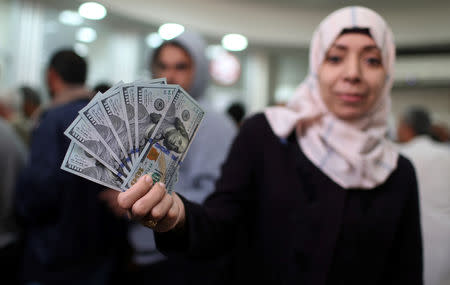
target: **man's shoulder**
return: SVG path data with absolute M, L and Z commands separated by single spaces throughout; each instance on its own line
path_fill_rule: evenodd
M 63 117 L 71 116 L 72 114 L 77 113 L 85 106 L 86 106 L 89 101 L 86 99 L 80 99 L 56 106 L 50 108 L 46 110 L 45 114 L 46 116 Z
M 51 112 L 55 114 L 63 114 L 69 112 L 77 112 L 85 106 L 86 106 L 89 101 L 88 99 L 81 99 L 73 101 L 60 105 L 56 106 L 48 110 Z
M 66 125 L 74 120 L 78 113 L 88 102 L 88 100 L 75 100 L 77 101 L 70 102 L 65 104 L 52 107 L 43 112 L 38 124 L 39 125 L 43 123 L 46 124 L 61 124 Z

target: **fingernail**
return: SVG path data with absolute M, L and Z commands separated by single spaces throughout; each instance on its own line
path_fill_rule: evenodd
M 145 176 L 145 181 L 146 183 L 150 183 L 152 181 L 150 176 L 149 175 L 145 175 L 146 177 Z
M 165 187 L 165 184 L 161 182 L 159 182 L 159 184 L 161 187 Z

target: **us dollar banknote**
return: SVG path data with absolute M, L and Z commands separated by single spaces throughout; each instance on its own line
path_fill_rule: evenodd
M 123 98 L 124 108 L 126 112 L 126 115 L 128 122 L 131 139 L 132 147 L 132 153 L 135 161 L 137 160 L 139 153 L 138 139 L 136 136 L 136 126 L 135 128 L 136 120 L 135 118 L 136 114 L 136 109 L 135 111 L 137 96 L 135 92 L 135 88 L 136 84 L 142 83 L 153 84 L 166 84 L 166 78 L 162 78 L 160 79 L 156 79 L 147 81 L 143 79 L 130 83 L 126 84 L 122 84 L 119 89 L 120 89 L 120 94 Z
M 116 175 L 123 178 L 130 172 L 119 162 L 121 161 L 117 158 L 114 158 L 113 154 L 106 148 L 106 142 L 98 135 L 93 126 L 82 117 L 78 116 L 65 131 L 64 134 L 70 139 L 76 143 L 81 147 L 93 157 L 104 165 L 109 169 Z
M 74 142 L 72 141 L 66 153 L 65 157 L 61 166 L 61 169 L 77 175 L 104 186 L 118 191 L 123 191 L 120 187 L 122 183 L 121 179 L 97 160 L 86 152 L 86 151 Z
M 95 130 L 98 134 L 106 143 L 106 148 L 110 151 L 112 156 L 120 163 L 120 166 L 128 171 L 131 169 L 132 165 L 131 160 L 128 155 L 126 151 L 120 143 L 117 135 L 114 131 L 112 127 L 108 122 L 107 115 L 104 111 L 99 101 L 98 101 L 93 104 L 90 104 L 84 108 L 79 112 L 80 116 L 82 117 L 93 126 Z
M 136 144 L 138 147 L 138 153 L 140 154 L 152 135 L 161 118 L 167 111 L 178 89 L 178 85 L 150 84 L 138 84 L 135 87 L 135 91 L 137 98 L 135 105 L 136 114 L 135 119 L 135 134 Z
M 121 150 L 127 152 L 128 156 L 131 160 L 132 164 L 135 160 L 134 153 L 134 144 L 132 141 L 129 123 L 127 113 L 125 108 L 125 104 L 123 96 L 121 96 L 121 92 L 119 88 L 111 92 L 108 92 L 102 96 L 99 101 L 108 121 L 108 123 L 115 135 L 118 140 Z
M 125 84 L 120 87 L 120 94 L 123 98 L 124 106 L 126 113 L 130 134 L 132 146 L 132 157 L 134 157 L 134 163 L 137 159 L 138 155 L 138 149 L 136 145 L 135 132 L 135 115 L 136 113 L 135 108 L 135 104 L 136 96 L 134 92 L 134 84 Z
M 151 174 L 154 181 L 161 181 L 165 183 L 169 191 L 173 191 L 177 170 L 185 155 L 196 133 L 205 113 L 197 103 L 180 87 L 179 87 L 161 121 L 155 128 L 154 133 L 149 140 L 140 155 L 137 163 L 122 185 L 123 188 L 129 188 L 137 181 L 139 177 L 145 174 Z

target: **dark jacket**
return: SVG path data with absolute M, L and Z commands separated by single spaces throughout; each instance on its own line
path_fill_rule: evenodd
M 74 281 L 80 278 L 84 278 L 106 262 L 111 262 L 111 258 L 118 252 L 126 237 L 125 224 L 113 215 L 97 196 L 103 187 L 87 180 L 64 171 L 60 169 L 62 162 L 70 141 L 63 133 L 77 115 L 79 110 L 87 104 L 88 100 L 82 99 L 53 108 L 42 114 L 37 129 L 33 132 L 30 159 L 18 182 L 17 190 L 16 205 L 23 224 L 26 230 L 25 235 L 25 247 L 24 266 L 22 276 L 24 280 L 33 280 L 48 283 L 65 284 L 70 280 Z
M 235 141 L 222 170 L 222 175 L 216 186 L 216 190 L 202 206 L 185 201 L 187 219 L 184 231 L 175 231 L 156 235 L 158 248 L 167 254 L 187 253 L 191 256 L 204 258 L 225 251 L 234 251 L 236 259 L 233 265 L 232 284 L 309 284 L 313 285 L 330 284 L 422 284 L 422 249 L 417 186 L 413 167 L 408 160 L 400 156 L 397 168 L 383 184 L 371 190 L 345 190 L 330 179 L 304 155 L 293 134 L 286 140 L 281 140 L 274 135 L 264 115 L 260 114 L 247 120 Z

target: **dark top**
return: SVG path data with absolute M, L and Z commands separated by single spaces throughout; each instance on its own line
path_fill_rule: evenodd
M 158 248 L 167 254 L 187 253 L 191 256 L 204 258 L 225 251 L 233 251 L 236 257 L 233 266 L 232 284 L 314 284 L 422 284 L 422 250 L 417 187 L 414 169 L 409 161 L 403 157 L 399 158 L 397 168 L 383 184 L 372 190 L 346 190 L 339 186 L 308 160 L 300 148 L 293 133 L 286 141 L 274 135 L 264 115 L 259 114 L 246 121 L 234 143 L 222 170 L 222 175 L 217 183 L 215 192 L 208 198 L 203 207 L 185 200 L 186 214 L 186 226 L 183 230 L 156 234 Z
M 70 141 L 63 133 L 77 115 L 79 110 L 87 104 L 88 100 L 78 100 L 67 104 L 53 108 L 42 114 L 39 124 L 32 137 L 31 156 L 26 168 L 18 181 L 16 203 L 17 209 L 26 230 L 25 235 L 25 251 L 22 278 L 26 280 L 42 281 L 47 283 L 66 284 L 70 280 L 74 281 L 80 278 L 84 278 L 92 272 L 96 270 L 119 251 L 120 245 L 126 239 L 125 224 L 117 218 L 110 212 L 105 204 L 100 201 L 98 194 L 104 187 L 60 169 Z

